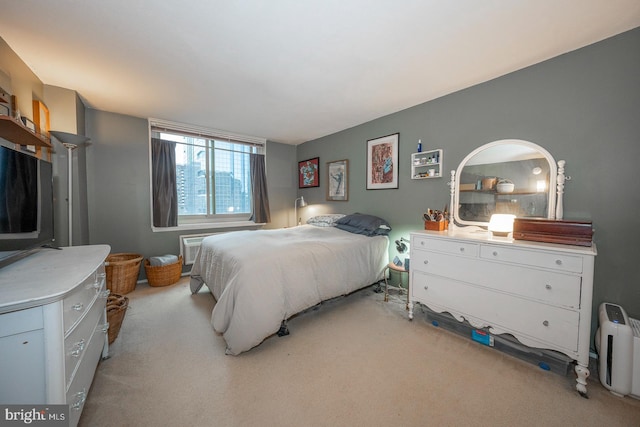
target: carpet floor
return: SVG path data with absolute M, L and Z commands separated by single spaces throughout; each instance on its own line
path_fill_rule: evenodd
M 290 336 L 269 338 L 257 347 L 239 356 L 226 356 L 224 338 L 212 330 L 210 319 L 215 300 L 205 287 L 195 295 L 190 294 L 187 277 L 174 285 L 157 289 L 140 283 L 130 295 L 130 304 L 118 337 L 110 349 L 110 358 L 100 362 L 80 420 L 82 426 L 465 426 L 640 426 L 640 400 L 615 396 L 601 386 L 594 371 L 588 381 L 589 399 L 581 398 L 574 388 L 576 375 L 561 376 L 430 324 L 419 308 L 413 321 L 408 321 L 403 297 L 396 295 L 387 303 L 369 287 L 343 298 L 333 300 L 289 320 Z

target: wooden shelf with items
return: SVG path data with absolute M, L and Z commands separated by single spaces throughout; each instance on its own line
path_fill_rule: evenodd
M 0 138 L 3 138 L 12 143 L 19 145 L 51 148 L 51 143 L 49 139 L 32 131 L 22 124 L 11 117 L 7 116 L 0 116 Z
M 411 179 L 441 178 L 443 175 L 443 149 L 435 149 L 433 150 L 427 150 L 411 154 Z

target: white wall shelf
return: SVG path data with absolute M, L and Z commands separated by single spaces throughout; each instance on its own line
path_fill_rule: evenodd
M 411 179 L 442 178 L 443 153 L 443 149 L 435 149 L 433 150 L 427 150 L 411 154 Z

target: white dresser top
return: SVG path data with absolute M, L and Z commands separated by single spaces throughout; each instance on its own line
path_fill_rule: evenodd
M 50 303 L 60 300 L 93 273 L 104 261 L 110 251 L 110 245 L 93 245 L 85 246 L 64 247 L 60 249 L 43 249 L 27 257 L 0 269 L 0 314 L 3 313 Z
M 561 252 L 566 252 L 575 254 L 597 256 L 597 250 L 594 242 L 591 247 L 583 246 L 548 243 L 513 239 L 510 235 L 507 237 L 493 236 L 491 232 L 476 226 L 471 226 L 467 227 L 456 227 L 446 231 L 437 231 L 417 230 L 412 232 L 412 234 L 424 234 L 434 238 L 474 240 L 480 243 L 487 243 L 511 245 L 516 248 L 540 249 L 545 250 L 553 250 Z

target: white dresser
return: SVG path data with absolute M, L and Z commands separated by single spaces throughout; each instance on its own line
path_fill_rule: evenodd
M 106 307 L 107 296 L 104 261 L 111 249 L 106 245 L 94 245 L 42 250 L 0 270 L 0 374 L 0 402 L 4 404 L 70 404 L 70 425 L 75 426 L 78 421 L 99 360 L 108 354 Z
M 457 228 L 451 231 L 437 232 L 422 231 L 411 233 L 411 256 L 409 319 L 413 318 L 414 303 L 419 302 L 438 312 L 448 312 L 461 321 L 465 319 L 477 328 L 488 327 L 493 334 L 510 333 L 526 346 L 556 350 L 576 360 L 577 390 L 586 397 L 586 380 L 588 376 L 594 261 L 597 248 L 531 242 L 502 237 L 492 237 L 489 232 L 470 227 L 473 231 Z

